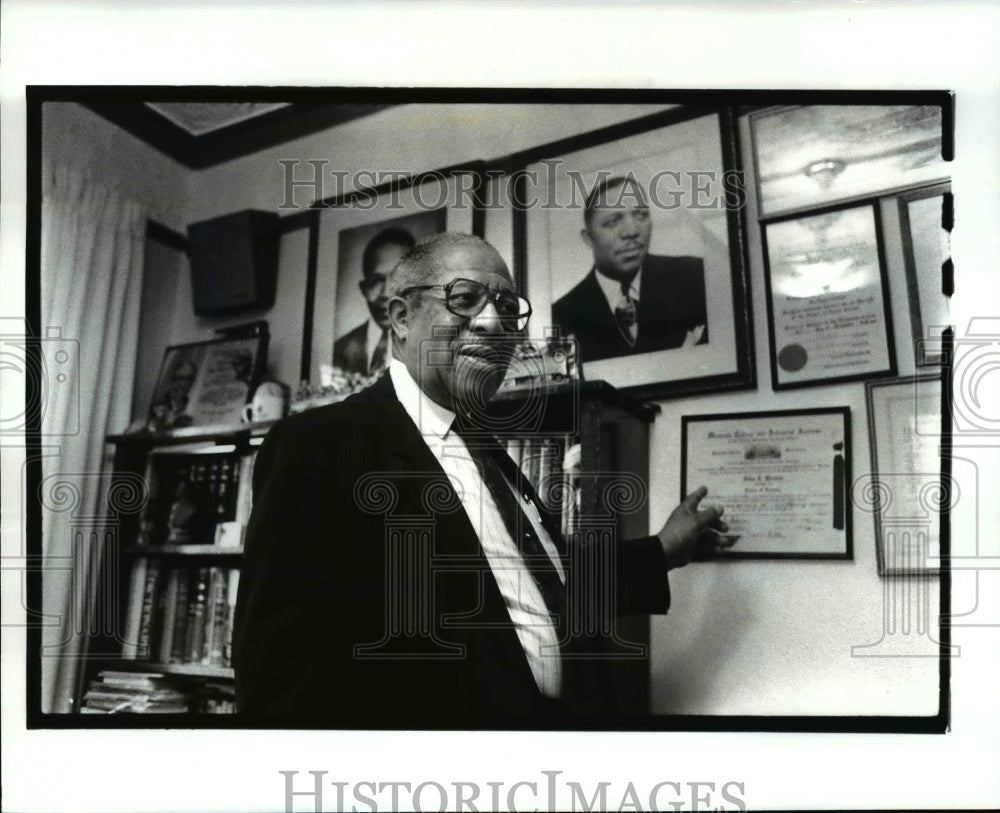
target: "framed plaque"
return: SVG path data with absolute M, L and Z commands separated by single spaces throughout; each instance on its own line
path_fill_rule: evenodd
M 723 504 L 730 533 L 740 536 L 734 546 L 719 553 L 717 559 L 852 559 L 851 509 L 846 497 L 851 477 L 850 411 L 848 406 L 790 411 L 682 416 L 682 496 L 702 485 L 708 488 L 707 502 Z
M 896 375 L 896 363 L 886 267 L 876 201 L 776 220 L 762 225 L 772 381 L 775 390 Z

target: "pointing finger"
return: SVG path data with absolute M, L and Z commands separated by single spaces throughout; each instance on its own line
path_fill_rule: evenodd
M 705 497 L 708 492 L 707 487 L 701 486 L 694 491 L 687 495 L 682 504 L 691 511 L 696 511 L 699 503 Z

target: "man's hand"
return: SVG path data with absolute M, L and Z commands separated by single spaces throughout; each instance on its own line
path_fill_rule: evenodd
M 729 526 L 720 519 L 725 509 L 718 505 L 708 505 L 699 511 L 699 504 L 708 492 L 703 485 L 687 496 L 672 513 L 658 535 L 666 555 L 669 569 L 682 567 L 696 558 L 707 558 L 721 549 L 731 547 L 739 537 L 725 536 Z

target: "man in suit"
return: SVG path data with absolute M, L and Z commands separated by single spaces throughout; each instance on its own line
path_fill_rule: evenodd
M 633 176 L 609 178 L 598 183 L 585 201 L 583 239 L 593 252 L 594 264 L 585 278 L 553 305 L 553 319 L 564 335 L 575 335 L 583 362 L 708 343 L 708 331 L 703 260 L 697 257 L 652 255 L 648 253 L 651 234 L 649 207 L 643 190 Z
M 723 543 L 720 507 L 699 508 L 701 488 L 677 507 L 659 534 L 615 545 L 614 581 L 606 584 L 566 555 L 556 519 L 545 512 L 530 485 L 483 425 L 483 407 L 497 390 L 532 309 L 517 293 L 507 267 L 492 246 L 471 235 L 439 234 L 422 241 L 396 266 L 387 283 L 394 348 L 388 372 L 372 386 L 342 402 L 295 415 L 273 426 L 259 451 L 254 472 L 254 507 L 248 530 L 236 612 L 234 659 L 239 712 L 274 725 L 351 727 L 536 727 L 562 718 L 568 693 L 583 691 L 562 651 L 568 648 L 567 595 L 615 594 L 621 610 L 664 613 L 669 603 L 667 571 Z
M 359 288 L 366 301 L 370 314 L 369 318 L 334 342 L 333 365 L 347 372 L 356 373 L 366 376 L 373 376 L 383 371 L 388 363 L 389 351 L 389 323 L 387 307 L 388 299 L 385 293 L 386 276 L 416 240 L 406 229 L 392 227 L 378 232 L 365 247 L 362 259 L 362 278 L 359 282 Z

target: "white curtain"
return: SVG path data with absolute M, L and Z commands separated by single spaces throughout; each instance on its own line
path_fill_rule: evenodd
M 41 710 L 54 713 L 71 712 L 75 684 L 86 653 L 87 609 L 96 598 L 95 568 L 108 535 L 108 504 L 122 498 L 108 493 L 109 471 L 104 440 L 106 433 L 124 431 L 128 424 L 135 370 L 145 242 L 146 215 L 141 206 L 69 169 L 47 165 L 43 169 L 41 274 L 42 388 L 42 485 L 40 491 L 43 529 Z

